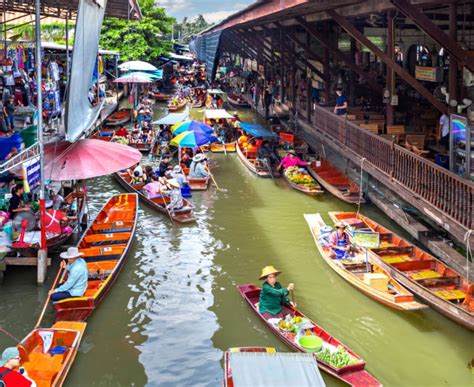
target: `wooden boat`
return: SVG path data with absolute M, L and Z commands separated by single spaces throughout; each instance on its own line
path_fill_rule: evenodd
M 338 368 L 318 358 L 318 353 L 315 353 L 320 369 L 350 385 L 355 386 L 379 386 L 382 384 L 365 369 L 365 364 L 364 360 L 345 345 L 296 309 L 292 307 L 284 307 L 283 313 L 304 318 L 313 327 L 304 331 L 319 337 L 323 340 L 323 348 L 333 352 L 340 346 L 345 349 L 354 360 L 354 364 L 348 365 Z M 308 352 L 296 342 L 296 333 L 285 331 L 273 324 L 262 315 L 258 310 L 258 304 L 261 289 L 251 284 L 249 285 L 239 285 L 238 290 L 253 310 L 276 336 L 287 345 L 294 350 L 298 352 Z
M 363 215 L 352 212 L 333 212 L 328 213 L 333 221 L 342 221 L 349 225 L 349 235 L 356 230 L 362 231 L 366 230 L 380 233 L 380 247 L 369 249 L 369 253 L 375 262 L 397 281 L 423 300 L 427 304 L 448 318 L 471 330 L 474 330 L 474 283 L 434 257 L 389 230 Z
M 62 386 L 77 354 L 82 337 L 87 324 L 83 322 L 58 321 L 50 328 L 39 328 L 32 331 L 19 343 L 18 347 L 22 361 L 21 367 L 25 368 L 29 377 L 36 382 L 37 387 L 57 387 Z M 43 341 L 40 332 L 49 332 L 53 333 L 51 348 L 44 354 Z
M 209 186 L 210 178 L 211 177 L 199 178 L 193 178 L 189 177 L 189 168 L 183 168 L 183 173 L 186 175 L 190 189 L 196 191 L 200 191 L 207 190 Z
M 47 238 L 47 249 L 51 252 L 56 252 L 60 247 L 66 243 L 71 236 L 71 234 L 79 232 L 81 226 L 81 222 L 85 214 L 86 206 L 86 196 L 84 192 L 85 191 L 71 192 L 65 199 L 65 203 L 68 203 L 68 207 L 61 210 L 67 215 L 68 213 L 76 219 L 71 221 L 69 225 L 74 231 L 71 233 L 63 233 Z M 40 246 L 40 242 L 29 244 L 24 243 L 20 244 L 13 243 L 12 248 L 20 255 L 24 257 L 37 257 Z M 77 199 L 77 210 L 73 213 L 69 213 L 70 204 Z
M 332 230 L 329 226 L 327 234 L 325 231 L 326 225 L 319 214 L 304 214 L 315 243 L 322 257 L 329 266 L 338 274 L 350 284 L 363 293 L 373 299 L 383 304 L 395 309 L 407 311 L 413 311 L 427 308 L 427 306 L 419 303 L 414 300 L 414 295 L 398 283 L 368 255 L 366 249 L 358 249 L 350 260 L 338 260 L 332 257 L 330 247 L 321 243 L 323 241 L 327 242 L 327 238 Z
M 326 387 L 319 370 L 315 357 L 309 354 L 301 353 L 277 353 L 276 349 L 271 347 L 238 347 L 236 348 L 231 348 L 224 353 L 224 387 L 248 387 L 248 381 L 239 379 L 247 375 L 251 375 L 255 384 L 260 386 L 264 385 L 273 386 L 277 385 L 284 386 L 297 386 Z M 236 360 L 239 364 L 234 364 Z M 294 380 L 295 376 L 298 380 Z
M 138 150 L 142 153 L 149 153 L 151 149 L 152 145 L 151 143 L 146 143 L 140 142 L 142 143 L 129 143 L 128 145 Z
M 323 193 L 324 192 L 321 187 L 314 179 L 309 173 L 303 176 L 306 181 L 301 183 L 297 183 L 291 180 L 288 174 L 291 172 L 289 167 L 282 175 L 283 178 L 290 187 L 295 190 L 302 192 L 307 195 L 311 196 L 315 196 Z
M 236 94 L 228 94 L 227 97 L 228 102 L 233 106 L 239 108 L 250 108 L 250 104 L 245 99 L 242 95 Z
M 168 110 L 171 112 L 173 112 L 181 110 L 185 108 L 187 104 L 188 101 L 187 100 L 183 100 L 182 102 L 177 105 L 169 104 L 168 105 Z
M 131 109 L 127 109 L 123 108 L 125 109 L 121 109 L 114 113 L 106 119 L 106 125 L 109 126 L 117 126 L 122 125 L 129 121 L 131 118 Z
M 104 298 L 117 278 L 126 260 L 127 255 L 134 237 L 137 222 L 138 204 L 138 195 L 126 193 L 112 196 L 98 214 L 78 244 L 79 250 L 84 253 L 83 257 L 87 263 L 89 276 L 87 290 L 82 297 L 64 299 L 54 303 L 56 310 L 56 321 L 64 320 L 71 321 L 85 321 Z
M 224 153 L 224 146 L 225 148 L 225 152 L 230 153 L 235 153 L 236 151 L 236 143 L 234 140 L 234 142 L 222 144 L 223 143 L 212 143 L 210 146 L 210 151 L 214 153 Z
M 247 152 L 241 148 L 241 147 L 238 143 L 236 146 L 236 151 L 242 164 L 246 167 L 253 173 L 260 177 L 267 178 L 275 177 L 280 177 L 280 175 L 277 171 L 272 168 L 272 170 L 270 173 L 269 169 L 261 165 L 256 159 L 256 152 Z
M 126 173 L 115 173 L 114 175 L 119 184 L 128 192 L 132 192 L 137 194 L 141 202 L 147 205 L 151 208 L 167 216 L 171 216 L 172 220 L 181 223 L 187 223 L 197 221 L 193 211 L 193 206 L 187 199 L 183 198 L 184 206 L 182 209 L 168 213 L 166 206 L 170 200 L 168 197 L 159 197 L 150 199 L 141 191 L 144 186 L 144 183 L 133 185 L 130 184 L 130 176 Z
M 172 95 L 161 93 L 154 93 L 154 97 L 155 101 L 160 102 L 166 102 L 172 99 Z
M 358 185 L 352 181 L 328 161 L 324 159 L 325 160 L 320 161 L 320 166 L 316 166 L 317 162 L 310 156 L 306 156 L 305 160 L 310 162 L 308 169 L 310 173 L 326 190 L 339 199 L 348 203 L 357 203 L 365 203 L 364 197 L 360 197 L 360 190 Z
M 192 108 L 202 108 L 204 105 L 204 99 L 201 99 L 203 100 L 198 101 L 192 105 Z

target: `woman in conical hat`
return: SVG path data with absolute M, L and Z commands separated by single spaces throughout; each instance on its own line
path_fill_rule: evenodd
M 282 272 L 271 266 L 267 266 L 262 269 L 262 273 L 259 279 L 264 281 L 261 291 L 259 301 L 259 311 L 266 319 L 273 318 L 284 318 L 283 306 L 295 306 L 289 299 L 289 292 L 293 290 L 295 284 L 290 283 L 287 288 L 283 288 L 279 282 L 277 282 L 276 277 Z

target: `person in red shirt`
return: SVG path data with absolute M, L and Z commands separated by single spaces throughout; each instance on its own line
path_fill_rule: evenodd
M 127 137 L 129 133 L 128 134 L 128 130 L 124 127 L 122 127 L 118 129 L 115 132 L 115 134 L 116 136 Z
M 36 387 L 36 383 L 27 376 L 26 372 L 23 368 L 19 368 L 21 360 L 20 353 L 16 347 L 9 347 L 4 350 L 1 357 L 0 362 L 0 385 L 4 385 L 7 387 Z
M 45 218 L 46 232 L 51 234 L 58 235 L 62 233 L 62 228 L 61 221 L 67 225 L 68 219 L 65 213 L 59 210 L 53 209 L 48 209 L 45 214 Z

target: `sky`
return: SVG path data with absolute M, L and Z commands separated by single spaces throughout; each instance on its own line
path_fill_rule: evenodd
M 202 14 L 208 22 L 217 22 L 255 2 L 255 0 L 156 0 L 157 6 L 164 7 L 169 15 L 175 17 L 180 23 L 185 16 L 186 16 L 191 20 L 201 14 Z

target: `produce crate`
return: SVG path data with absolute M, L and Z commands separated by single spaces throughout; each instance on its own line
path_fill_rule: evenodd
M 387 291 L 388 287 L 388 278 L 385 274 L 379 273 L 364 273 L 364 283 L 365 283 L 370 286 L 382 291 Z

